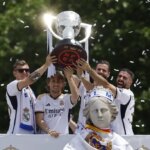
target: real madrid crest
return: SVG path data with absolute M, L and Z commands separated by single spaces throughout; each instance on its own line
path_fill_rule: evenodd
M 86 138 L 86 141 L 93 147 L 99 150 L 112 150 L 112 142 L 111 141 L 107 141 L 106 143 L 105 139 L 104 139 L 100 136 L 93 132 L 93 133 L 88 134 Z
M 23 110 L 23 119 L 26 123 L 27 122 L 30 120 L 30 115 L 29 110 L 26 106 Z
M 64 105 L 64 101 L 61 100 L 60 102 L 60 106 L 63 106 Z

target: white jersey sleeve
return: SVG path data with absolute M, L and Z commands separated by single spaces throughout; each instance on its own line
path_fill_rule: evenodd
M 124 104 L 124 105 L 128 103 L 129 100 L 133 97 L 134 97 L 134 95 L 132 91 L 128 89 L 121 88 L 117 88 L 117 91 L 116 98 L 114 99 L 118 100 L 118 103 L 123 104 Z
M 40 94 L 42 95 L 38 96 L 35 106 L 35 112 L 44 112 L 44 101 L 40 99 L 46 94 Z
M 20 80 L 15 80 L 11 82 L 7 85 L 7 91 L 10 96 L 12 96 L 16 95 L 16 94 L 19 90 L 17 86 L 17 85 L 19 81 Z
M 117 133 L 120 135 L 131 135 L 135 134 L 133 132 L 132 125 L 134 110 L 135 101 L 133 92 L 129 89 L 125 89 L 117 88 L 117 95 L 114 101 L 114 102 L 118 108 L 119 111 L 117 116 L 115 120 L 111 123 L 112 125 L 112 129 Z

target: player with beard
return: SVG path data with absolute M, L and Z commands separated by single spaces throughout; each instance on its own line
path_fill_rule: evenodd
M 112 123 L 112 129 L 117 133 L 121 135 L 133 135 L 132 123 L 133 119 L 134 109 L 135 101 L 133 92 L 130 89 L 134 79 L 134 75 L 132 71 L 126 68 L 120 70 L 119 72 L 116 80 L 117 86 L 115 86 L 107 81 L 104 77 L 96 73 L 96 71 L 92 69 L 88 63 L 86 61 L 82 60 L 78 60 L 77 63 L 78 67 L 85 71 L 87 71 L 97 84 L 102 85 L 106 88 L 109 88 L 112 92 L 115 98 L 114 103 L 117 105 L 119 112 L 116 118 Z
M 133 72 L 130 70 L 126 68 L 122 69 L 119 72 L 116 80 L 117 88 L 113 87 L 114 91 L 116 91 L 116 96 L 114 101 L 118 108 L 119 108 L 119 112 L 116 118 L 112 123 L 112 128 L 113 128 L 115 132 L 121 135 L 131 135 L 135 134 L 133 132 L 132 125 L 134 110 L 135 101 L 133 92 L 130 89 L 131 86 L 133 82 L 134 76 Z

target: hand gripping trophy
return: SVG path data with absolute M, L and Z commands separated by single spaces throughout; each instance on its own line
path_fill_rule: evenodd
M 91 33 L 91 28 L 92 26 L 90 24 L 82 23 L 80 17 L 76 12 L 70 11 L 64 11 L 55 16 L 50 16 L 49 18 L 47 17 L 48 36 L 47 38 L 49 50 L 49 53 L 51 53 L 51 55 L 55 55 L 57 58 L 57 62 L 55 65 L 55 67 L 60 69 L 65 67 L 68 66 L 75 67 L 74 65 L 76 61 L 77 60 L 81 58 L 82 58 L 88 61 L 88 39 Z M 79 41 L 75 40 L 75 36 L 76 37 L 79 35 L 81 27 L 82 28 L 84 28 L 85 37 L 81 40 Z M 56 39 L 60 40 L 59 41 L 55 46 L 53 49 L 53 35 Z M 83 49 L 82 43 L 86 43 L 85 44 Z M 54 32 L 54 25 L 56 29 Z

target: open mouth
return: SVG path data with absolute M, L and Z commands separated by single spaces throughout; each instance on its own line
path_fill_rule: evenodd
M 125 84 L 121 81 L 118 81 L 119 86 L 120 85 L 121 85 Z

